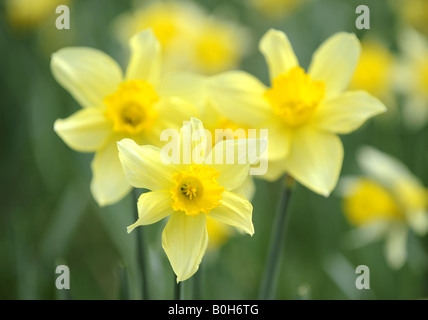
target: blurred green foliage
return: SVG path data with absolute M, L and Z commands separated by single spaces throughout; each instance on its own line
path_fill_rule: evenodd
M 1 163 L 0 264 L 0 299 L 136 299 L 140 297 L 140 273 L 136 265 L 136 234 L 126 234 L 126 227 L 134 221 L 131 195 L 112 207 L 99 208 L 92 198 L 89 189 L 91 155 L 74 152 L 65 145 L 53 131 L 54 120 L 73 114 L 79 107 L 76 101 L 54 81 L 49 68 L 50 54 L 65 45 L 90 46 L 106 52 L 125 65 L 125 53 L 112 35 L 111 22 L 119 13 L 132 9 L 131 1 L 97 0 L 75 0 L 70 4 L 71 30 L 56 30 L 54 12 L 41 25 L 25 30 L 13 28 L 7 19 L 4 4 L 0 10 L 0 95 L 1 99 L 0 134 Z M 294 191 L 289 212 L 285 246 L 277 289 L 277 299 L 414 299 L 428 297 L 428 238 L 417 238 L 411 234 L 409 244 L 409 261 L 400 271 L 389 270 L 383 255 L 381 242 L 350 251 L 343 244 L 344 235 L 351 229 L 342 212 L 340 198 L 333 193 L 329 198 L 323 198 L 298 185 Z M 396 50 L 397 19 L 386 1 L 340 0 L 307 1 L 294 11 L 278 20 L 273 20 L 247 8 L 244 0 L 197 1 L 209 10 L 216 10 L 221 7 L 235 19 L 250 28 L 253 39 L 252 53 L 244 59 L 241 68 L 257 76 L 267 84 L 268 78 L 266 64 L 257 49 L 257 42 L 268 28 L 273 27 L 286 32 L 303 66 L 307 67 L 313 52 L 322 41 L 337 31 L 355 32 L 360 39 L 366 34 L 374 34 L 384 40 L 392 51 Z M 203 299 L 256 299 L 263 269 L 279 190 L 278 184 L 257 180 L 253 218 L 256 231 L 254 237 L 234 236 L 220 250 L 206 254 L 198 274 Z M 355 161 L 355 151 L 360 145 L 369 144 L 400 159 L 428 186 L 428 170 L 427 126 L 420 132 L 408 132 L 403 126 L 398 113 L 372 119 L 358 131 L 348 136 L 341 136 L 346 151 L 342 175 L 360 173 Z M 144 227 L 149 254 L 149 288 L 153 299 L 171 299 L 173 294 L 174 276 L 161 246 L 161 234 L 164 222 Z M 71 290 L 64 292 L 55 289 L 55 267 L 60 264 L 68 264 L 71 274 Z M 360 31 L 355 28 L 355 7 L 364 3 L 371 8 L 371 29 Z M 370 267 L 371 290 L 356 290 L 355 285 L 355 267 L 361 263 Z M 190 298 L 194 277 L 184 283 L 184 295 Z

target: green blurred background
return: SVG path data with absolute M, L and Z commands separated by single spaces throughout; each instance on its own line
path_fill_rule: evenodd
M 68 148 L 52 129 L 56 118 L 65 118 L 79 109 L 77 102 L 55 82 L 49 68 L 50 54 L 64 46 L 90 46 L 104 51 L 126 66 L 126 54 L 111 30 L 112 22 L 118 14 L 131 10 L 135 6 L 131 1 L 97 0 L 74 0 L 70 2 L 71 30 L 56 30 L 54 10 L 41 21 L 29 26 L 15 26 L 9 19 L 5 0 L 1 2 L 0 27 L 1 166 L 0 261 L 0 299 L 140 299 L 140 274 L 136 262 L 136 231 L 128 235 L 125 227 L 134 222 L 131 194 L 115 205 L 99 208 L 92 198 L 89 188 L 91 154 L 78 153 Z M 381 241 L 352 251 L 344 246 L 344 237 L 352 227 L 343 215 L 340 197 L 334 193 L 328 198 L 319 196 L 297 184 L 289 212 L 285 246 L 277 288 L 277 299 L 416 299 L 428 297 L 428 237 L 419 238 L 410 233 L 408 263 L 398 271 L 391 270 L 386 264 Z M 243 0 L 205 0 L 196 2 L 210 12 L 221 11 L 250 29 L 252 39 L 250 53 L 244 57 L 240 68 L 253 74 L 268 84 L 267 67 L 256 47 L 260 37 L 271 27 L 286 31 L 303 67 L 307 67 L 313 52 L 324 39 L 338 31 L 354 32 L 361 39 L 368 34 L 381 38 L 394 53 L 397 49 L 396 35 L 400 27 L 399 18 L 387 1 L 335 0 L 305 1 L 280 17 L 263 15 Z M 253 237 L 236 235 L 215 252 L 206 253 L 199 272 L 202 299 L 256 299 L 264 266 L 279 189 L 278 184 L 257 180 L 253 218 L 256 232 Z M 371 120 L 356 132 L 342 137 L 345 153 L 342 175 L 360 173 L 355 160 L 355 152 L 360 145 L 369 144 L 402 160 L 416 176 L 428 185 L 427 126 L 415 132 L 405 129 L 398 112 Z M 161 234 L 165 221 L 144 228 L 149 254 L 149 290 L 153 299 L 169 299 L 173 298 L 174 276 L 161 246 Z M 355 8 L 361 4 L 369 5 L 372 24 L 370 30 L 357 30 L 355 26 Z M 370 269 L 370 290 L 356 290 L 355 285 L 355 267 L 366 264 Z M 70 267 L 71 290 L 57 290 L 55 269 L 60 263 Z M 194 278 L 184 283 L 184 295 L 190 299 Z

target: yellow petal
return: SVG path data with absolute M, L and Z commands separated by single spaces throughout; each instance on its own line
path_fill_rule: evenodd
M 292 131 L 288 127 L 283 124 L 285 123 L 276 117 L 272 117 L 269 123 L 268 130 L 268 142 L 269 140 L 268 157 L 269 161 L 273 161 L 284 160 L 287 156 L 289 152 L 290 144 L 292 137 Z
M 131 51 L 131 56 L 126 73 L 126 79 L 129 80 L 136 79 L 148 81 L 151 85 L 158 86 L 161 72 L 161 49 L 160 45 L 151 28 L 138 33 L 132 37 L 130 41 Z
M 402 182 L 417 186 L 422 189 L 422 183 L 410 171 L 407 167 L 395 158 L 384 153 L 372 147 L 364 146 L 357 151 L 357 160 L 360 167 L 367 176 L 371 177 L 380 183 L 385 186 L 392 187 L 401 185 Z
M 229 191 L 239 188 L 244 182 L 248 175 L 249 171 L 250 165 L 256 162 L 267 147 L 267 139 L 239 139 L 237 140 L 225 140 L 221 141 L 215 145 L 211 152 L 206 158 L 205 163 L 213 167 L 220 175 L 217 180 L 219 184 Z M 251 149 L 255 151 L 250 151 Z
M 255 234 L 254 233 L 254 227 L 252 221 L 252 214 L 253 208 L 250 202 L 242 196 L 236 194 L 231 192 L 225 191 L 222 195 L 221 206 L 214 209 L 209 213 L 209 216 L 221 222 L 238 228 L 251 235 Z
M 385 253 L 387 262 L 391 268 L 395 269 L 399 269 L 403 266 L 407 259 L 407 242 L 408 230 L 406 227 L 399 225 L 391 226 L 387 235 L 385 245 Z
M 232 190 L 231 192 L 242 196 L 251 202 L 253 200 L 255 192 L 256 192 L 256 186 L 253 177 L 249 175 L 244 181 L 241 186 L 236 189 Z
M 138 220 L 133 224 L 127 228 L 127 232 L 129 233 L 134 229 L 139 226 L 145 225 L 149 225 L 155 223 L 169 215 L 174 212 L 171 206 L 171 196 L 169 190 L 159 190 L 161 191 L 156 191 L 144 193 L 139 197 L 138 202 Z
M 172 177 L 172 174 L 179 170 L 172 164 L 165 164 L 162 162 L 160 149 L 150 145 L 141 146 L 137 145 L 135 141 L 130 139 L 123 139 L 117 143 L 119 154 L 120 163 L 121 163 L 125 177 L 129 184 L 137 188 L 143 188 L 155 191 L 155 190 L 170 189 L 174 184 Z
M 51 70 L 55 78 L 79 103 L 82 107 L 98 107 L 103 105 L 103 99 L 109 94 L 113 93 L 117 88 L 122 79 L 122 72 L 118 64 L 112 58 L 100 51 L 91 48 L 79 47 L 66 48 L 61 49 L 52 55 L 51 66 Z
M 233 122 L 247 124 L 248 127 L 257 127 L 262 123 L 267 120 L 272 111 L 268 102 L 264 97 L 264 93 L 267 89 L 260 81 L 248 73 L 241 71 L 232 71 L 213 76 L 207 80 L 207 92 L 209 100 L 216 109 L 228 119 L 232 120 Z
M 355 70 L 359 58 L 360 50 L 360 43 L 354 34 L 340 32 L 332 36 L 323 43 L 316 51 L 313 56 L 311 64 L 309 68 L 309 74 L 314 80 L 325 81 L 326 97 L 331 97 L 345 90 L 349 84 Z
M 101 108 L 88 108 L 79 111 L 65 119 L 59 119 L 55 121 L 54 128 L 55 131 L 68 146 L 77 151 L 84 152 L 89 152 L 97 150 L 103 146 L 112 133 L 112 125 L 105 117 Z
M 268 65 L 270 78 L 272 80 L 282 73 L 285 73 L 292 68 L 299 65 L 298 59 L 297 58 L 290 43 L 288 38 L 285 33 L 274 29 L 270 29 L 262 38 L 260 42 L 259 48 L 262 53 L 263 54 Z
M 366 92 L 362 91 L 349 91 L 332 98 L 324 100 L 317 108 L 312 120 L 319 128 L 335 133 L 344 134 L 349 133 L 357 129 L 368 119 L 378 114 L 385 112 L 386 108 L 383 103 Z
M 428 212 L 425 210 L 421 209 L 413 212 L 409 212 L 406 217 L 408 223 L 414 232 L 419 235 L 422 236 L 426 235 L 428 231 Z
M 131 189 L 131 187 L 126 180 L 123 174 L 122 168 L 118 156 L 116 141 L 112 140 L 102 149 L 96 153 L 91 165 L 93 175 L 91 183 L 91 192 L 98 204 L 101 206 L 109 205 L 115 203 L 123 198 Z
M 187 215 L 183 212 L 174 212 L 169 219 L 162 235 L 162 246 L 167 255 L 173 269 L 177 277 L 177 282 L 183 281 L 191 277 L 198 269 L 207 248 L 208 242 L 208 236 L 206 224 L 206 218 L 205 214 L 201 214 L 194 216 Z
M 207 98 L 206 87 L 206 83 L 207 77 L 202 75 L 190 73 L 180 72 L 171 72 L 163 76 L 157 90 L 159 95 L 165 98 L 174 97 L 178 97 L 188 101 L 195 105 L 199 107 L 204 105 Z
M 168 129 L 179 131 L 185 121 L 189 121 L 190 117 L 199 117 L 199 110 L 195 105 L 187 101 L 177 97 L 164 98 L 164 96 L 154 107 L 159 114 L 151 129 L 149 134 L 144 137 L 147 143 L 155 146 L 162 147 L 165 145 L 165 141 L 160 140 L 161 135 L 164 130 Z
M 343 147 L 341 141 L 336 135 L 307 128 L 303 128 L 295 132 L 291 143 L 290 152 L 286 162 L 286 167 L 291 176 L 308 188 L 315 192 L 325 196 L 329 195 L 336 185 L 341 170 L 343 158 Z
M 277 180 L 283 175 L 287 172 L 286 163 L 287 162 L 283 159 L 279 159 L 281 160 L 272 161 L 268 161 L 268 169 L 267 171 L 261 178 L 272 182 Z

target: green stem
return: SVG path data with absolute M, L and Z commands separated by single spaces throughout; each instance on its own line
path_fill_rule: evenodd
M 183 290 L 182 286 L 182 282 L 176 283 L 176 278 L 174 273 L 174 300 L 182 300 Z
M 141 274 L 142 285 L 141 289 L 142 299 L 147 301 L 149 298 L 148 286 L 147 267 L 146 263 L 147 261 L 147 257 L 146 246 L 143 227 L 140 227 L 135 230 L 137 237 L 137 261 Z M 134 212 L 135 217 L 138 221 L 138 206 L 137 206 L 139 195 L 137 189 L 134 188 L 132 193 Z
M 281 192 L 273 227 L 273 231 L 268 254 L 259 295 L 259 299 L 264 300 L 273 299 L 275 292 L 281 258 L 284 246 L 285 231 L 286 225 L 286 216 L 287 210 L 290 200 L 292 190 L 294 183 L 294 179 L 287 175 L 283 179 L 281 186 Z

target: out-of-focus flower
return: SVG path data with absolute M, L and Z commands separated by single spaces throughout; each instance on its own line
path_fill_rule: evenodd
M 67 5 L 71 0 L 40 0 L 36 1 L 30 0 L 5 0 L 5 8 L 7 16 L 12 25 L 16 27 L 16 28 L 27 29 L 34 27 L 41 23 L 49 16 L 55 15 L 55 10 L 57 6 L 62 5 Z
M 425 0 L 408 0 L 404 1 L 400 0 L 392 0 L 393 5 L 396 9 L 397 15 L 402 19 L 403 23 L 412 27 L 423 33 L 428 36 L 428 2 Z
M 232 163 L 224 162 L 220 164 L 214 160 L 225 156 L 227 148 L 232 147 L 236 153 L 240 144 L 247 140 L 230 140 L 217 143 L 210 152 L 208 146 L 202 143 L 208 140 L 202 122 L 192 117 L 191 122 L 182 127 L 179 139 L 174 140 L 177 144 L 176 149 L 185 152 L 184 144 L 190 147 L 189 154 L 197 154 L 201 156 L 202 162 L 192 157 L 187 165 L 180 161 L 168 163 L 162 159 L 162 150 L 152 146 L 138 146 L 133 140 L 125 139 L 118 143 L 120 160 L 126 177 L 130 184 L 135 187 L 148 189 L 152 191 L 142 194 L 138 201 L 139 218 L 134 224 L 128 227 L 128 232 L 139 226 L 152 224 L 170 215 L 162 236 L 162 244 L 174 271 L 177 276 L 177 282 L 189 279 L 197 270 L 208 246 L 207 217 L 237 228 L 251 235 L 255 232 L 252 221 L 252 204 L 246 199 L 232 191 L 242 185 L 249 173 L 250 164 L 247 158 L 239 160 L 235 158 Z M 189 139 L 195 141 L 194 136 L 197 132 L 200 136 L 199 143 L 189 143 Z
M 194 3 L 183 1 L 157 1 L 136 9 L 133 13 L 123 13 L 114 24 L 115 31 L 120 39 L 126 39 L 133 34 L 151 26 L 161 43 L 165 62 L 164 67 L 165 71 L 178 70 L 194 71 L 209 74 L 227 70 L 238 66 L 242 58 L 248 52 L 249 33 L 245 28 L 235 23 L 229 22 L 208 14 L 200 7 Z
M 295 10 L 299 6 L 303 4 L 306 0 L 250 0 L 249 4 L 264 15 L 273 18 L 277 19 L 289 14 Z M 244 1 L 247 2 L 247 0 Z
M 160 132 L 168 128 L 179 128 L 183 120 L 197 114 L 197 110 L 185 100 L 179 98 L 179 91 L 173 82 L 161 77 L 161 62 L 160 45 L 151 30 L 145 30 L 135 35 L 130 41 L 132 53 L 125 75 L 114 60 L 102 52 L 91 48 L 79 47 L 64 48 L 53 54 L 51 64 L 51 70 L 56 80 L 79 102 L 83 109 L 65 119 L 60 119 L 55 122 L 54 129 L 67 145 L 79 152 L 96 152 L 92 164 L 91 192 L 100 206 L 116 203 L 132 189 L 124 178 L 119 160 L 116 142 L 124 138 L 131 138 L 141 144 L 160 145 Z
M 271 88 L 267 88 L 258 80 L 245 72 L 237 71 L 226 72 L 210 78 L 208 84 L 208 94 L 214 107 L 234 122 L 247 124 L 253 128 L 267 128 L 269 132 L 268 171 L 265 178 L 273 181 L 286 172 L 308 188 L 327 197 L 337 183 L 343 160 L 343 146 L 337 134 L 345 134 L 356 130 L 369 118 L 386 110 L 385 106 L 380 101 L 364 91 L 350 91 L 344 92 L 352 76 L 358 60 L 360 48 L 357 38 L 353 34 L 339 33 L 326 40 L 315 53 L 308 74 L 301 68 L 287 37 L 283 32 L 270 29 L 260 41 L 260 48 L 266 59 L 270 71 Z
M 358 162 L 364 173 L 364 177 L 352 177 L 344 178 L 341 182 L 341 190 L 343 194 L 343 209 L 349 221 L 358 228 L 351 233 L 352 245 L 362 245 L 380 238 L 385 238 L 385 252 L 388 264 L 394 268 L 399 268 L 405 263 L 407 255 L 407 236 L 409 228 L 419 235 L 425 235 L 428 230 L 428 191 L 416 177 L 398 160 L 371 147 L 364 147 L 359 150 L 357 157 Z
M 395 64 L 395 60 L 393 54 L 380 42 L 373 39 L 370 39 L 362 41 L 362 48 L 360 58 L 350 84 L 350 90 L 364 90 L 382 100 L 389 107 L 393 101 L 393 94 L 392 90 L 393 86 L 393 75 Z
M 403 117 L 408 128 L 417 130 L 426 124 L 428 120 L 428 41 L 426 37 L 411 29 L 407 29 L 400 34 L 399 43 L 402 54 L 396 76 L 395 75 L 397 88 L 404 96 Z

